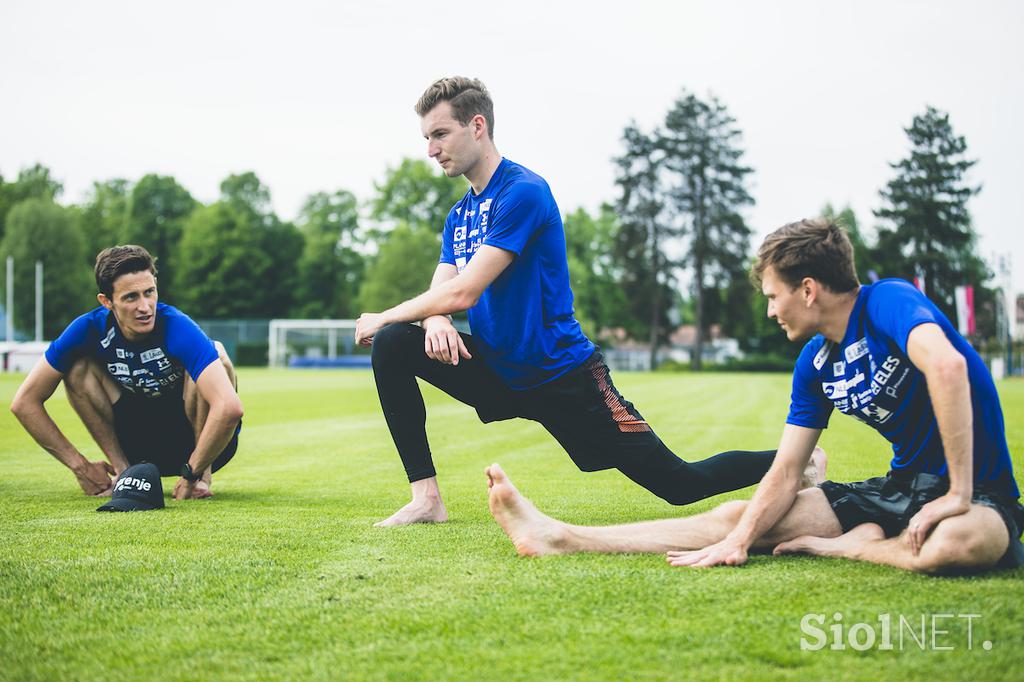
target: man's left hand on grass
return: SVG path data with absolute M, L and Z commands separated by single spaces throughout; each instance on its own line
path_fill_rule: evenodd
M 747 549 L 742 544 L 727 537 L 719 542 L 699 550 L 685 551 L 671 551 L 667 553 L 667 560 L 671 566 L 687 566 L 697 568 L 710 567 L 722 565 L 737 566 L 745 564 L 748 558 Z
M 210 489 L 209 484 L 202 480 L 190 482 L 183 478 L 179 478 L 175 486 L 173 493 L 174 500 L 195 499 L 203 499 L 212 497 L 213 493 Z

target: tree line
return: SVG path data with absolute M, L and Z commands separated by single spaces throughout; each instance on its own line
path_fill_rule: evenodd
M 134 181 L 121 178 L 95 182 L 82 203 L 61 204 L 62 185 L 44 165 L 24 169 L 11 181 L 0 176 L 0 257 L 15 256 L 15 317 L 19 329 L 34 326 L 33 280 L 35 260 L 45 263 L 44 334 L 51 339 L 76 315 L 96 304 L 91 272 L 96 252 L 120 242 L 141 244 L 157 256 L 161 299 L 201 318 L 352 318 L 364 310 L 381 310 L 424 290 L 437 263 L 441 229 L 450 207 L 468 190 L 464 179 L 449 179 L 424 161 L 407 159 L 387 170 L 366 202 L 344 189 L 309 194 L 294 221 L 282 220 L 272 209 L 270 189 L 251 171 L 225 177 L 217 201 L 204 205 L 171 176 L 151 174 Z M 748 186 L 753 169 L 744 164 L 740 128 L 720 100 L 683 91 L 659 125 L 648 131 L 631 122 L 623 131 L 621 152 L 615 159 L 617 196 L 592 214 L 581 207 L 565 215 L 569 265 L 579 319 L 589 335 L 608 344 L 612 329 L 650 344 L 652 357 L 679 323 L 692 322 L 698 330 L 693 364 L 698 368 L 708 329 L 717 324 L 748 352 L 793 355 L 775 324 L 765 318 L 763 303 L 746 279 L 754 244 L 743 212 L 754 203 Z M 976 251 L 976 236 L 965 204 L 980 188 L 967 185 L 964 174 L 976 162 L 966 157 L 966 141 L 954 133 L 947 114 L 929 107 L 906 128 L 911 152 L 891 165 L 894 175 L 880 191 L 877 229 L 869 237 L 848 207 L 837 212 L 826 203 L 822 212 L 841 218 L 854 242 L 861 281 L 884 277 L 924 278 L 929 296 L 948 314 L 954 313 L 953 288 L 966 283 L 975 286 L 981 336 L 994 333 L 994 293 L 983 287 L 992 275 Z

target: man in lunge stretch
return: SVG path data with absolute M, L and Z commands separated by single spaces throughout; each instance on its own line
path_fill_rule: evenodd
M 790 411 L 775 460 L 749 502 L 734 501 L 692 517 L 604 527 L 573 527 L 544 515 L 517 491 L 498 464 L 487 468 L 491 512 L 522 555 L 578 552 L 666 552 L 672 566 L 743 565 L 752 549 L 843 557 L 928 573 L 972 572 L 1024 564 L 1024 548 L 1019 540 L 1024 519 L 1006 440 L 1003 417 L 995 385 L 981 358 L 925 296 L 903 280 L 884 280 L 862 287 L 856 279 L 851 243 L 835 223 L 820 219 L 789 224 L 768 236 L 761 247 L 753 273 L 768 301 L 768 312 L 794 341 L 809 337 L 794 370 Z M 884 476 L 854 483 L 827 482 L 800 491 L 800 476 L 834 408 L 867 423 L 892 443 L 891 470 Z
M 617 392 L 601 354 L 582 332 L 574 316 L 561 215 L 546 181 L 523 166 L 501 157 L 493 142 L 494 121 L 492 100 L 481 81 L 456 76 L 439 80 L 429 87 L 416 105 L 428 151 L 449 177 L 465 176 L 471 188 L 450 212 L 444 226 L 440 260 L 428 291 L 381 313 L 364 313 L 357 322 L 356 340 L 373 346 L 372 359 L 377 388 L 386 420 L 412 487 L 412 501 L 377 526 L 447 520 L 425 431 L 425 410 L 416 379 L 421 378 L 475 409 L 483 422 L 520 417 L 539 421 L 563 447 L 582 471 L 614 468 L 672 504 L 684 504 L 756 483 L 769 467 L 775 452 L 729 452 L 691 464 L 676 457 L 660 440 L 637 410 Z M 472 335 L 459 334 L 446 314 L 467 309 Z

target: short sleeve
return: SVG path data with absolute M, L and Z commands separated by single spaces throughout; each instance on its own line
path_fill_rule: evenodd
M 504 193 L 496 199 L 491 213 L 488 231 L 483 241 L 487 245 L 504 249 L 519 255 L 535 234 L 545 223 L 550 213 L 552 201 L 549 194 L 543 186 L 527 182 L 521 182 L 510 185 Z
M 826 397 L 822 391 L 813 364 L 815 356 L 821 348 L 821 344 L 813 340 L 805 345 L 796 363 L 793 374 L 790 409 L 786 422 L 793 425 L 815 429 L 823 429 L 827 427 L 834 405 Z
M 897 280 L 888 280 L 875 285 L 867 305 L 867 315 L 873 326 L 873 333 L 891 338 L 898 346 L 903 353 L 907 354 L 907 342 L 910 332 L 917 326 L 927 323 L 941 324 L 934 307 L 922 293 L 908 282 Z
M 64 331 L 60 336 L 51 343 L 45 352 L 46 361 L 58 372 L 67 373 L 76 360 L 87 353 L 89 342 L 92 336 L 89 313 L 75 319 Z
M 213 343 L 209 338 L 193 320 L 179 311 L 167 316 L 165 343 L 169 353 L 180 360 L 193 381 L 198 381 L 200 375 L 209 365 L 218 359 L 219 355 Z
M 443 263 L 455 265 L 455 261 L 453 249 L 454 233 L 454 222 L 451 216 L 455 215 L 455 210 L 453 206 L 446 219 L 442 235 L 442 239 L 439 263 Z

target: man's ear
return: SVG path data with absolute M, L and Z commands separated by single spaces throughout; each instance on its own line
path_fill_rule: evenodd
M 108 310 L 112 310 L 112 303 L 106 295 L 102 293 L 97 293 L 97 300 L 102 306 Z
M 816 301 L 820 288 L 820 284 L 814 279 L 810 277 L 804 277 L 800 284 L 801 292 L 805 302 L 805 307 L 809 307 Z
M 471 120 L 470 125 L 472 125 L 474 129 L 474 135 L 476 139 L 481 139 L 484 134 L 488 132 L 486 118 L 481 114 L 476 114 Z

